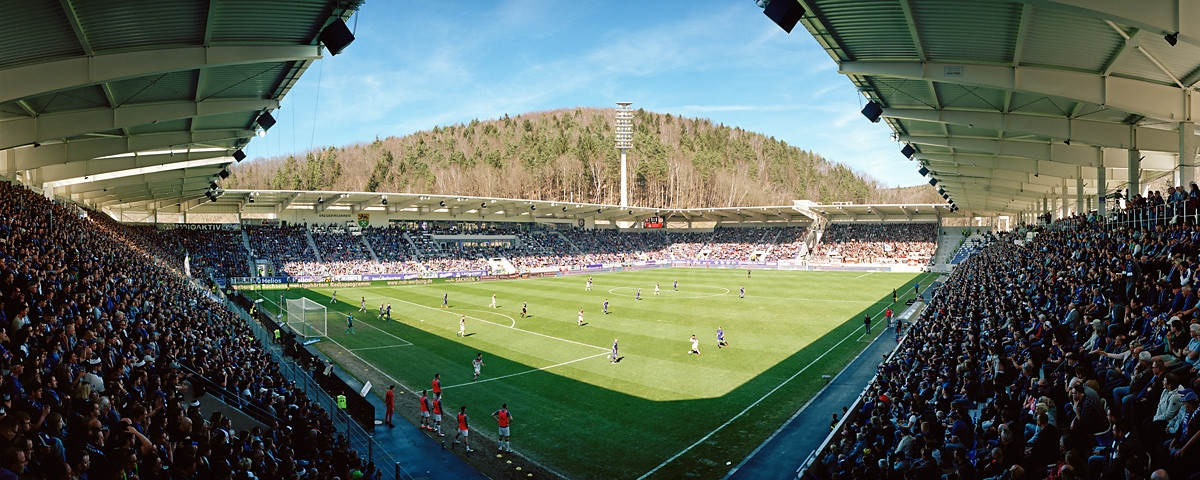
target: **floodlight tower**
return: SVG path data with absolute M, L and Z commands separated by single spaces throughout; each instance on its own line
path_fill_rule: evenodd
M 627 150 L 632 148 L 633 139 L 632 126 L 633 112 L 630 107 L 633 102 L 617 102 L 615 135 L 616 139 L 616 146 L 620 151 L 621 160 L 620 203 L 621 207 L 627 207 L 629 203 L 628 199 L 627 172 Z

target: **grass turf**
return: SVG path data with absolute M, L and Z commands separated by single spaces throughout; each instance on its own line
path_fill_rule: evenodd
M 750 279 L 744 270 L 675 268 L 595 275 L 593 291 L 585 292 L 586 277 L 574 276 L 519 280 L 337 290 L 338 303 L 329 307 L 329 338 L 403 386 L 416 391 L 428 389 L 434 372 L 442 375 L 447 414 L 466 404 L 476 433 L 495 437 L 495 423 L 488 415 L 506 401 L 514 417 L 512 443 L 517 450 L 570 478 L 638 478 L 682 451 L 687 451 L 655 471 L 651 478 L 719 478 L 772 433 L 823 386 L 822 375 L 836 374 L 884 328 L 863 337 L 862 315 L 871 314 L 879 325 L 894 288 L 910 299 L 915 280 L 926 286 L 934 275 L 878 273 L 754 271 Z M 289 298 L 305 295 L 328 306 L 330 289 L 290 290 Z M 692 445 L 762 398 L 762 402 L 700 444 Z M 485 365 L 478 381 L 472 381 L 472 358 L 482 352 Z M 392 303 L 392 322 L 377 320 L 379 302 Z M 620 338 L 620 362 L 611 365 L 608 356 L 614 338 Z M 714 332 L 721 325 L 731 346 L 718 350 Z M 355 335 L 345 333 L 345 315 L 355 314 Z M 700 340 L 700 356 L 688 354 L 692 333 Z M 458 337 L 459 318 L 467 315 L 467 336 Z M 360 298 L 366 296 L 368 314 L 357 313 Z M 530 318 L 519 318 L 522 302 L 528 302 Z M 577 326 L 578 309 L 584 309 L 585 327 Z M 498 309 L 489 308 L 491 294 L 497 294 Z M 609 315 L 601 314 L 603 300 L 610 301 Z M 449 308 L 441 307 L 443 293 L 449 293 Z M 738 296 L 740 286 L 746 287 L 746 299 Z M 657 282 L 662 295 L 652 294 Z

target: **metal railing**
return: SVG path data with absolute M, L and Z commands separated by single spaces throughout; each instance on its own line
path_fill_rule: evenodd
M 360 425 L 344 410 L 338 408 L 336 400 L 322 389 L 314 376 L 315 372 L 304 367 L 285 354 L 281 346 L 274 342 L 274 332 L 268 332 L 264 326 L 231 300 L 225 299 L 227 306 L 241 317 L 251 329 L 255 336 L 278 364 L 283 378 L 292 382 L 314 402 L 329 412 L 335 430 L 345 435 L 351 448 L 368 461 L 373 462 L 382 474 L 381 478 L 385 480 L 413 480 L 413 476 L 402 467 L 397 459 L 391 455 L 374 440 L 372 432 L 367 431 Z

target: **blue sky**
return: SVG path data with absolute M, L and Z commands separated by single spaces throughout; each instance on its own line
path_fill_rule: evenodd
M 375 137 L 400 136 L 434 127 L 536 111 L 582 106 L 613 107 L 618 100 L 652 111 L 699 117 L 769 135 L 847 165 L 892 187 L 924 184 L 914 164 L 904 159 L 884 123 L 871 124 L 859 112 L 865 100 L 801 25 L 790 36 L 769 20 L 752 0 L 562 2 L 550 0 L 461 1 L 369 0 L 349 23 L 357 38 L 342 54 L 315 63 L 282 102 L 277 124 L 265 138 L 256 138 L 246 150 L 253 159 L 305 151 L 311 147 L 372 141 Z

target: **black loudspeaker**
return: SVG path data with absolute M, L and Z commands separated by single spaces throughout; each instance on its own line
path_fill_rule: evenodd
M 804 7 L 796 0 L 773 0 L 764 8 L 764 14 L 777 24 L 786 32 L 790 34 L 805 12 Z
M 337 55 L 351 43 L 356 39 L 343 20 L 338 18 L 324 29 L 318 38 L 326 47 L 331 55 Z
M 938 181 L 936 178 L 931 178 L 929 181 L 930 185 L 935 186 L 937 185 Z
M 246 158 L 246 154 L 240 149 L 236 151 L 232 155 L 235 160 L 239 162 L 245 159 Z
M 915 149 L 910 145 L 906 145 L 901 149 L 901 153 L 907 158 L 911 158 L 915 153 Z
M 929 174 L 929 170 L 925 167 L 924 166 L 920 167 L 918 171 L 921 176 L 925 176 Z
M 228 170 L 227 170 L 222 169 L 219 173 L 220 178 L 224 179 L 229 177 L 230 173 Z
M 881 106 L 874 101 L 870 101 L 861 111 L 864 116 L 873 123 L 878 123 L 883 112 Z
M 276 124 L 276 120 L 273 117 L 269 112 L 264 111 L 258 118 L 257 121 L 258 125 L 265 131 L 269 129 Z
M 949 195 L 945 193 L 942 193 L 943 198 L 947 200 L 949 200 Z

